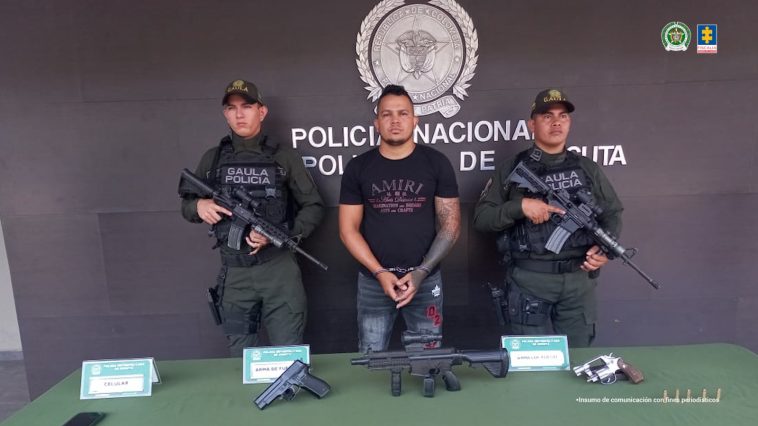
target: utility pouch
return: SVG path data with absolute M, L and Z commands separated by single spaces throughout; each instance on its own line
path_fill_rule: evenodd
M 221 325 L 222 319 L 220 309 L 220 302 L 218 294 L 215 288 L 212 287 L 207 289 L 207 295 L 208 305 L 213 319 L 216 325 Z

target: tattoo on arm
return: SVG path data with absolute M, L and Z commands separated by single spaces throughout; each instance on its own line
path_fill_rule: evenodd
M 429 250 L 426 254 L 421 265 L 430 270 L 437 266 L 441 261 L 449 252 L 458 238 L 460 231 L 460 204 L 458 198 L 445 198 L 435 197 L 435 204 L 436 216 L 438 224 L 438 232 Z
M 458 198 L 441 198 L 437 197 L 435 200 L 436 217 L 438 225 L 438 234 L 443 234 L 454 241 L 457 240 L 460 229 L 460 204 Z

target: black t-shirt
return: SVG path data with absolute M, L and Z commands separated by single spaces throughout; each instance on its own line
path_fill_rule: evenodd
M 458 189 L 454 170 L 449 160 L 442 154 L 431 148 L 418 144 L 408 157 L 398 160 L 385 159 L 375 148 L 352 159 L 347 165 L 341 182 L 340 204 L 364 206 L 361 232 L 374 255 L 384 268 L 399 267 L 407 268 L 420 265 L 436 235 L 435 197 L 448 198 L 458 198 Z M 362 267 L 363 272 L 371 272 Z

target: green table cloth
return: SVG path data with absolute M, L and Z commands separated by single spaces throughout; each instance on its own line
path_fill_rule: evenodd
M 483 368 L 453 367 L 463 387 L 460 392 L 448 392 L 439 378 L 435 398 L 422 397 L 422 379 L 402 373 L 403 394 L 397 398 L 390 395 L 390 373 L 350 365 L 349 360 L 358 354 L 312 355 L 312 373 L 328 382 L 333 390 L 321 401 L 303 389 L 292 401 L 277 400 L 264 410 L 260 410 L 251 403 L 268 385 L 243 385 L 241 359 L 158 361 L 158 367 L 163 383 L 155 386 L 152 397 L 93 400 L 79 400 L 80 371 L 76 371 L 6 421 L 1 426 L 59 426 L 77 412 L 100 411 L 108 413 L 101 426 L 144 425 L 398 425 L 692 425 L 727 426 L 758 424 L 758 356 L 745 348 L 729 344 L 701 344 L 681 346 L 597 348 L 570 350 L 572 367 L 599 355 L 613 352 L 644 372 L 645 380 L 637 386 L 625 380 L 609 385 L 588 383 L 570 371 L 548 372 L 512 372 L 502 379 L 493 378 Z M 662 401 L 664 389 L 672 399 L 678 388 L 682 399 L 691 388 L 693 398 L 701 396 L 705 387 L 710 401 Z M 714 401 L 718 387 L 722 389 L 720 401 Z

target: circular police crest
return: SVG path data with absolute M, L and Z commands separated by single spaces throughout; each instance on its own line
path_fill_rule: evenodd
M 681 22 L 674 21 L 667 24 L 662 28 L 661 37 L 662 43 L 666 51 L 686 51 L 691 41 L 691 31 L 687 25 Z
M 405 4 L 405 0 L 382 0 L 364 19 L 357 37 L 356 48 L 358 69 L 369 93 L 367 98 L 376 101 L 384 87 L 391 84 L 403 85 L 409 93 L 414 103 L 414 109 L 417 115 L 426 115 L 439 112 L 446 118 L 453 117 L 461 108 L 455 97 L 464 100 L 477 64 L 478 37 L 470 17 L 460 5 L 452 0 L 431 0 L 427 3 Z

